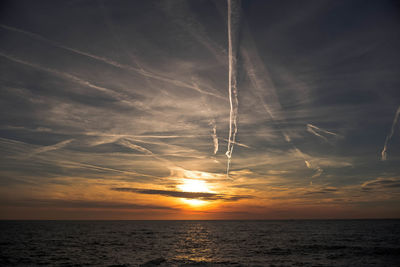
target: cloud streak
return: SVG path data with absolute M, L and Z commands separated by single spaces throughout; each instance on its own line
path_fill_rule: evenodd
M 391 190 L 396 189 L 400 190 L 400 178 L 384 178 L 380 177 L 375 179 L 364 182 L 361 186 L 362 190 L 364 191 L 368 191 L 387 190 Z
M 384 161 L 387 159 L 387 149 L 389 142 L 391 139 L 394 133 L 394 129 L 397 122 L 399 118 L 400 112 L 400 106 L 399 106 L 395 114 L 392 124 L 391 129 L 388 135 L 385 140 L 385 142 L 383 148 L 381 152 L 381 160 Z
M 212 131 L 212 136 L 214 149 L 213 153 L 216 154 L 217 154 L 219 147 L 218 137 L 217 134 L 217 129 L 216 124 L 214 118 L 210 123 L 212 127 L 213 133 Z
M 339 191 L 339 189 L 334 187 L 325 187 L 327 188 L 323 188 L 311 191 L 307 191 L 303 194 L 308 195 L 318 195 L 331 194 L 335 193 Z

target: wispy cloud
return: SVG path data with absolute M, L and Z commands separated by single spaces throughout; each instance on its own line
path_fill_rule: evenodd
M 400 112 L 400 106 L 399 106 L 395 114 L 392 124 L 391 129 L 388 135 L 385 140 L 384 146 L 381 153 L 381 160 L 384 161 L 387 159 L 387 149 L 389 142 L 392 137 L 394 133 L 394 129 L 397 122 L 399 118 Z
M 213 132 L 212 133 L 213 143 L 214 147 L 214 151 L 213 151 L 215 155 L 218 152 L 219 146 L 218 138 L 217 133 L 217 129 L 216 125 L 215 120 L 212 120 L 210 123 L 212 127 Z
M 393 190 L 400 189 L 400 178 L 385 178 L 381 177 L 375 179 L 364 182 L 361 186 L 362 190 L 365 191 L 370 191 L 389 190 Z
M 324 188 L 318 188 L 320 189 L 306 191 L 304 194 L 307 195 L 313 195 L 318 194 L 316 195 L 320 194 L 324 195 L 325 194 L 331 194 L 336 192 L 340 190 L 339 189 L 334 187 L 326 187 Z

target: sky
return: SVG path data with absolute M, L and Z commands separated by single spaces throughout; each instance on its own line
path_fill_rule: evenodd
M 134 1 L 108 0 L 30 1 L 1 1 L 0 13 L 0 219 L 244 219 L 400 218 L 400 52 L 400 5 L 395 1 L 297 1 L 225 0 L 205 1 L 164 0 Z

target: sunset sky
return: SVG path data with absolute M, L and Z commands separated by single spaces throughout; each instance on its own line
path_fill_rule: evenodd
M 1 1 L 0 13 L 0 219 L 254 219 L 339 218 L 400 218 L 400 212 L 400 26 L 400 5 L 394 1 L 267 1 L 243 0 L 231 15 L 231 28 L 235 79 L 237 83 L 237 130 L 228 175 L 226 154 L 233 127 L 229 85 L 229 69 L 228 6 L 225 0 L 205 1 L 166 0 L 126 1 L 114 0 L 24 1 Z

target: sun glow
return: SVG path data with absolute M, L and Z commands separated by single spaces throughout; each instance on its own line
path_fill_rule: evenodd
M 208 187 L 205 181 L 201 180 L 188 179 L 184 179 L 182 184 L 178 185 L 178 188 L 183 191 L 188 192 L 211 192 Z
M 202 180 L 188 179 L 183 179 L 182 184 L 178 185 L 179 189 L 185 192 L 197 192 L 212 193 L 212 191 L 208 187 L 206 182 Z M 203 205 L 207 203 L 208 202 L 203 200 L 197 199 L 182 199 L 182 201 L 188 204 L 195 206 Z

